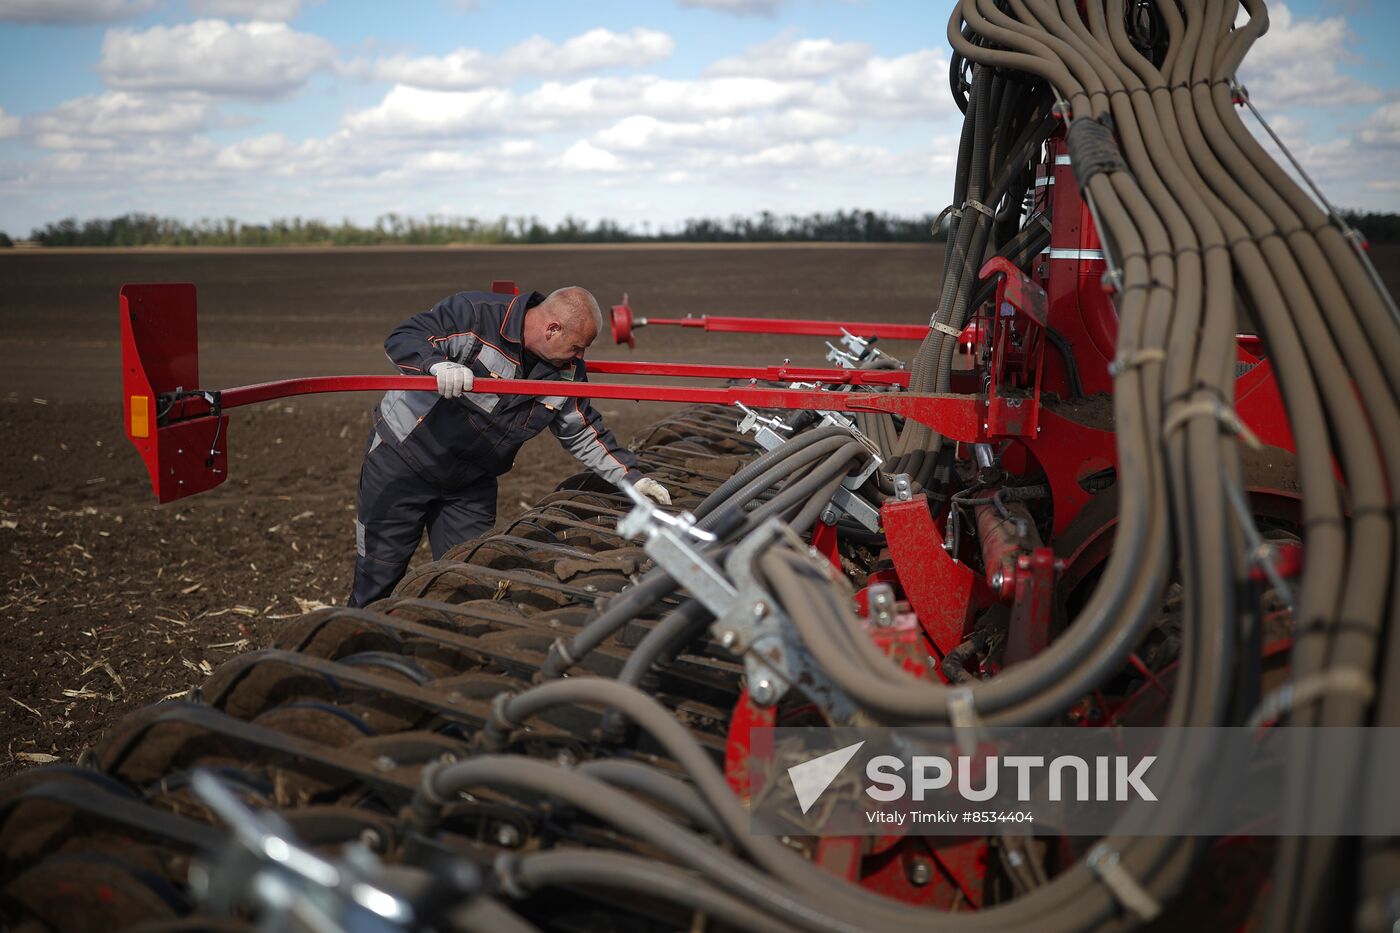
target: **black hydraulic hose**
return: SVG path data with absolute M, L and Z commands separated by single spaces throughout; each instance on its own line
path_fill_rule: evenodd
M 1015 265 L 1023 268 L 1050 245 L 1051 231 L 1048 220 L 1042 215 L 1036 215 L 1020 232 L 997 251 L 997 255 L 1006 258 Z M 971 307 L 976 307 L 993 297 L 998 282 L 994 277 L 980 283 L 971 303 Z
M 709 610 L 697 600 L 689 599 L 668 613 L 642 640 L 629 656 L 617 678 L 619 682 L 637 686 L 653 665 L 669 660 L 688 643 L 706 630 L 713 617 Z
M 793 437 L 781 446 L 768 451 L 752 460 L 722 484 L 693 511 L 697 519 L 703 519 L 711 512 L 725 504 L 732 495 L 770 468 L 814 444 L 826 439 L 841 436 L 849 437 L 849 433 L 837 426 L 832 425 L 816 428 Z
M 808 475 L 786 487 L 771 500 L 750 513 L 745 521 L 744 534 L 756 528 L 770 517 L 783 515 L 795 508 L 799 510 L 788 522 L 794 532 L 802 534 L 813 524 L 827 505 L 834 488 L 854 464 L 868 456 L 859 441 L 851 440 L 836 451 Z M 829 488 L 823 499 L 819 493 Z
M 728 501 L 709 512 L 699 523 L 701 528 L 714 529 L 718 518 L 723 511 L 741 509 L 758 500 L 761 493 L 784 481 L 793 482 L 812 464 L 828 457 L 837 451 L 854 442 L 850 433 L 838 427 L 833 427 L 831 433 L 794 451 L 787 457 L 771 465 L 748 482 L 730 494 Z
M 575 678 L 539 685 L 517 695 L 502 694 L 493 705 L 492 717 L 482 732 L 489 745 L 503 747 L 512 732 L 532 717 L 558 706 L 587 705 L 618 709 L 649 734 L 690 777 L 696 790 L 738 846 L 776 878 L 800 891 L 809 904 L 826 911 L 839 924 L 852 924 L 863 929 L 903 929 L 926 922 L 930 917 L 957 918 L 953 929 L 982 929 L 988 926 L 979 917 L 938 914 L 889 900 L 859 887 L 832 886 L 830 875 L 774 838 L 749 831 L 748 812 L 730 790 L 726 779 L 693 734 L 659 703 L 634 688 L 601 678 Z M 462 768 L 462 764 L 425 768 L 423 791 L 416 797 L 412 808 L 418 828 L 426 830 L 435 823 L 438 807 L 452 792 L 435 780 L 435 768 Z M 529 762 L 555 775 L 543 780 L 560 784 L 558 769 L 536 762 Z M 658 818 L 673 833 L 689 836 L 671 822 Z
M 463 933 L 542 933 L 539 929 L 494 898 L 480 893 L 447 913 L 451 930 Z
M 617 678 L 618 682 L 633 686 L 640 686 L 644 677 L 659 662 L 668 661 L 706 631 L 713 620 L 713 614 L 697 600 L 691 598 L 666 615 L 642 640 L 630 654 Z M 611 741 L 621 741 L 625 736 L 625 722 L 612 710 L 604 715 L 601 730 L 604 738 Z
M 740 489 L 748 497 L 757 496 L 756 478 L 764 475 L 775 481 L 789 458 L 803 458 L 801 462 L 807 462 L 829 447 L 840 450 L 855 443 L 844 429 L 833 426 L 810 432 L 770 452 L 772 456 L 757 469 L 751 470 L 763 457 L 748 465 L 748 478 L 726 490 L 723 485 L 707 498 L 706 503 L 717 503 L 697 524 L 707 530 L 718 528 L 722 522 L 731 527 L 724 530 L 732 535 L 734 527 L 750 530 L 770 514 L 780 513 L 790 507 L 795 496 L 810 495 L 815 483 L 797 484 L 797 493 L 786 490 L 742 520 L 737 512 L 746 502 L 738 501 Z M 552 645 L 541 667 L 541 676 L 546 679 L 558 677 L 648 607 L 668 597 L 679 589 L 679 584 L 661 568 L 652 568 L 635 585 L 624 590 L 610 601 L 604 611 L 567 640 L 559 639 Z M 746 471 L 742 471 L 732 479 L 740 479 Z
M 1070 397 L 1076 399 L 1085 397 L 1082 383 L 1073 349 L 1063 335 L 1053 328 L 1047 326 L 1044 330 L 1045 337 L 1056 350 L 1060 356 L 1065 368 L 1070 390 Z
M 537 760 L 519 756 L 484 755 L 453 764 L 423 769 L 423 786 L 415 800 L 420 812 L 427 813 L 469 787 L 490 787 L 505 791 L 520 790 L 555 798 L 643 840 L 679 862 L 700 871 L 706 877 L 760 909 L 807 929 L 856 933 L 864 929 L 861 924 L 836 917 L 813 905 L 806 897 L 681 828 L 652 809 L 638 805 L 636 798 L 603 782 Z
M 546 679 L 562 676 L 567 670 L 644 610 L 675 592 L 679 586 L 674 579 L 661 568 L 654 568 L 645 574 L 639 582 L 621 592 L 608 603 L 606 609 L 577 632 L 567 642 L 561 639 L 554 642 L 541 666 L 540 675 Z
M 966 664 L 987 650 L 988 636 L 984 630 L 978 629 L 972 636 L 949 651 L 940 665 L 941 670 L 951 683 L 964 684 L 972 682 L 974 677 L 966 668 Z
M 784 933 L 792 927 L 715 888 L 698 875 L 641 856 L 597 850 L 555 850 L 520 856 L 507 856 L 497 862 L 497 873 L 504 878 L 509 889 L 526 893 L 545 887 L 567 887 L 610 890 L 661 900 L 687 908 L 735 929 L 757 931 L 761 933 Z
M 635 792 L 680 814 L 693 826 L 719 839 L 728 839 L 727 831 L 695 791 L 683 782 L 643 763 L 614 758 L 585 761 L 576 766 L 577 771 L 621 789 Z

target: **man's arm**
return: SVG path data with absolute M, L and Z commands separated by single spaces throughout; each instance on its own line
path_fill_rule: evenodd
M 436 363 L 459 363 L 465 359 L 478 339 L 476 333 L 481 330 L 477 303 L 469 297 L 471 293 L 458 293 L 439 302 L 432 308 L 408 318 L 390 333 L 384 344 L 386 355 L 402 373 L 410 375 L 429 373 Z
M 631 452 L 619 444 L 598 413 L 586 399 L 565 399 L 556 417 L 550 424 L 550 429 L 568 451 L 584 465 L 615 485 L 620 485 L 624 479 L 635 483 L 645 477 L 637 468 L 635 458 Z

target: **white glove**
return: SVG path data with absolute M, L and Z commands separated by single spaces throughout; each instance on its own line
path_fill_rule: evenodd
M 670 505 L 672 500 L 668 490 L 658 482 L 648 477 L 645 477 L 635 482 L 635 487 L 637 491 L 661 505 Z
M 442 361 L 429 366 L 429 373 L 436 376 L 439 393 L 446 398 L 456 398 L 471 390 L 473 386 L 473 374 L 469 367 L 459 363 L 450 361 Z

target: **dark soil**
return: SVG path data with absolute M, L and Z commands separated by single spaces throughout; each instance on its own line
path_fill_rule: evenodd
M 609 305 L 627 291 L 638 314 L 716 313 L 820 316 L 908 322 L 926 319 L 939 272 L 942 251 L 921 247 L 696 248 L 274 251 L 0 251 L 0 626 L 0 775 L 55 758 L 72 759 L 123 713 L 202 683 L 210 669 L 236 653 L 265 645 L 276 625 L 314 604 L 344 602 L 352 570 L 355 487 L 373 394 L 297 397 L 237 411 L 229 430 L 230 480 L 209 493 L 157 507 L 142 463 L 122 434 L 117 291 L 124 282 L 191 281 L 199 287 L 202 378 L 212 388 L 304 375 L 388 372 L 381 340 L 398 321 L 453 292 L 508 277 L 544 291 L 565 284 L 584 284 Z M 722 335 L 657 328 L 641 332 L 632 359 L 820 364 L 821 340 Z M 500 488 L 499 514 L 504 522 L 578 468 L 548 433 L 527 446 Z M 599 405 L 611 427 L 624 441 L 670 408 L 659 404 L 608 402 Z M 628 358 L 605 333 L 590 356 Z M 912 344 L 896 344 L 890 350 L 912 356 Z

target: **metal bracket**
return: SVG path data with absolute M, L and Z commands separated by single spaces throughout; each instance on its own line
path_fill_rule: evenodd
M 867 617 L 867 627 L 873 629 L 883 629 L 891 626 L 896 622 L 895 607 L 895 600 L 893 588 L 888 584 L 881 583 L 870 586 L 867 593 L 868 612 Z
M 903 362 L 874 347 L 874 340 L 866 340 L 841 327 L 842 336 L 839 341 L 845 349 L 840 348 L 829 341 L 825 343 L 828 348 L 826 359 L 841 368 L 858 368 L 858 364 L 864 361 L 884 357 L 893 361 L 903 368 Z
M 856 355 L 842 350 L 827 340 L 828 351 L 825 359 L 840 368 L 849 369 L 855 369 L 859 360 Z
M 190 885 L 195 898 L 217 913 L 231 915 L 244 906 L 253 906 L 259 929 L 272 932 L 293 929 L 352 929 L 380 933 L 416 928 L 418 919 L 410 902 L 386 888 L 380 879 L 383 867 L 373 853 L 361 846 L 346 846 L 342 860 L 334 863 L 301 844 L 279 814 L 252 811 L 210 772 L 201 770 L 193 772 L 190 785 L 198 797 L 231 831 L 231 839 L 214 859 L 196 859 L 190 867 Z
M 837 411 L 817 410 L 822 417 L 821 425 L 834 425 L 848 432 L 864 447 L 868 457 L 867 463 L 860 471 L 845 478 L 832 497 L 831 503 L 838 510 L 847 515 L 872 532 L 878 532 L 880 528 L 880 517 L 878 509 L 854 493 L 883 463 L 876 445 L 857 429 L 853 421 Z M 778 431 L 791 429 L 779 419 L 762 416 L 740 403 L 734 403 L 746 414 L 737 427 L 741 433 L 753 432 L 758 443 L 767 450 L 772 450 L 788 441 Z M 792 388 L 805 387 L 804 383 L 792 383 Z
M 716 620 L 712 627 L 723 641 L 728 633 L 736 633 L 740 644 L 747 644 L 744 659 L 751 700 L 760 707 L 772 705 L 794 686 L 800 685 L 802 694 L 824 711 L 833 723 L 852 723 L 860 708 L 830 680 L 822 668 L 818 666 L 798 636 L 795 627 L 758 580 L 753 568 L 758 556 L 782 538 L 793 538 L 797 547 L 805 549 L 804 543 L 796 540 L 791 530 L 775 518 L 771 518 L 732 549 L 724 567 L 738 588 L 738 596 L 728 610 L 716 613 Z
M 620 486 L 634 502 L 634 508 L 617 523 L 618 532 L 626 538 L 643 538 L 646 552 L 713 612 L 716 606 L 727 606 L 735 597 L 734 589 L 722 573 L 692 546 L 692 542 L 707 543 L 716 541 L 715 535 L 697 526 L 694 516 L 688 512 L 673 515 L 662 511 L 647 497 L 636 490 L 633 484 L 625 482 Z
M 822 425 L 833 425 L 846 429 L 865 449 L 869 458 L 868 463 L 858 472 L 847 477 L 842 484 L 846 489 L 858 489 L 877 470 L 883 465 L 883 460 L 879 454 L 879 448 L 856 427 L 854 421 L 842 413 L 826 410 L 818 410 L 818 414 L 822 416 Z
M 782 434 L 791 434 L 792 429 L 780 418 L 762 416 L 741 402 L 734 402 L 735 406 L 745 413 L 736 428 L 742 435 L 753 431 L 758 442 L 768 450 L 780 445 L 787 439 Z
M 810 655 L 788 617 L 757 578 L 753 568 L 757 557 L 780 539 L 790 538 L 805 552 L 805 544 L 797 540 L 790 529 L 775 517 L 767 520 L 732 549 L 722 570 L 694 545 L 714 538 L 694 526 L 690 515 L 674 517 L 655 510 L 647 498 L 629 491 L 636 505 L 618 524 L 619 532 L 631 538 L 643 538 L 645 551 L 714 615 L 711 631 L 724 647 L 743 658 L 751 702 L 760 707 L 770 707 L 795 686 L 836 723 L 852 722 L 859 707 L 832 683 Z

